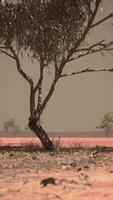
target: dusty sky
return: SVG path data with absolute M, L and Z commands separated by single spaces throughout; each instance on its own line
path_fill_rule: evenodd
M 48 104 L 42 117 L 42 121 L 44 128 L 48 131 L 83 131 L 94 130 L 96 125 L 98 125 L 101 117 L 107 112 L 113 111 L 113 73 L 103 72 L 101 73 L 95 73 L 83 74 L 76 77 L 75 76 L 67 78 L 60 80 L 56 87 L 56 90 Z M 27 120 L 29 116 L 29 86 L 25 80 L 19 75 L 16 69 L 15 62 L 6 56 L 4 55 L 0 55 L 0 127 L 2 127 L 3 122 L 13 117 L 19 125 L 23 128 L 27 124 Z M 107 53 L 104 58 L 99 54 L 91 55 L 72 63 L 68 65 L 66 70 L 69 72 L 75 71 L 79 69 L 88 67 L 95 68 L 113 67 L 113 57 Z M 91 32 L 90 36 L 87 38 L 88 42 L 93 43 L 98 40 L 107 39 L 108 41 L 113 40 L 113 25 L 110 24 L 113 23 L 113 19 L 107 21 Z M 26 72 L 28 73 L 36 80 L 38 75 L 37 72 L 38 64 L 29 62 L 29 61 L 26 57 L 25 59 L 21 59 L 21 63 Z M 109 11 L 113 12 L 113 0 L 104 0 L 102 5 L 103 9 L 99 17 L 105 16 Z M 50 80 L 50 76 L 48 72 L 48 77 Z M 48 83 L 45 88 L 46 90 Z

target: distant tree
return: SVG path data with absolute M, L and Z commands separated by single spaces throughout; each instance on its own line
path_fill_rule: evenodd
M 113 50 L 113 41 L 108 42 L 103 39 L 93 44 L 89 44 L 86 42 L 86 38 L 91 30 L 100 25 L 105 21 L 113 17 L 113 13 L 109 13 L 109 15 L 97 21 L 95 20 L 99 10 L 102 0 L 33 0 L 21 0 L 16 4 L 5 2 L 4 5 L 1 1 L 0 6 L 0 43 L 1 41 L 0 51 L 15 60 L 18 71 L 22 76 L 28 83 L 30 87 L 30 108 L 29 127 L 39 138 L 46 150 L 54 150 L 54 145 L 46 133 L 41 124 L 40 119 L 49 100 L 54 92 L 57 82 L 62 78 L 84 73 L 87 72 L 93 72 L 108 71 L 113 72 L 113 68 L 107 69 L 95 69 L 86 68 L 83 70 L 68 73 L 64 73 L 64 69 L 70 62 L 91 54 L 99 52 L 103 55 L 105 51 L 109 52 Z M 32 60 L 36 59 L 38 64 L 39 78 L 35 86 L 35 84 L 31 77 L 26 74 L 21 65 L 20 58 L 20 54 L 24 55 L 27 54 Z M 52 82 L 47 94 L 43 95 L 43 88 L 44 80 L 48 78 L 45 70 L 49 68 L 52 70 Z M 38 93 L 38 99 L 36 98 Z
M 18 124 L 17 126 L 16 123 L 14 119 L 10 119 L 8 120 L 3 123 L 4 129 L 5 131 L 9 132 L 10 131 L 17 132 L 21 130 Z
M 99 126 L 95 127 L 97 128 L 105 130 L 106 136 L 107 138 L 108 136 L 108 134 L 110 130 L 113 130 L 113 112 L 109 112 L 105 114 L 102 118 Z
M 30 130 L 28 126 L 29 125 L 25 125 L 24 130 L 26 131 Z

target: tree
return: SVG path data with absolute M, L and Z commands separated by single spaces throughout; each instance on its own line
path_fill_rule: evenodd
M 94 44 L 89 45 L 85 40 L 90 31 L 108 19 L 113 17 L 113 12 L 98 21 L 95 22 L 96 17 L 102 0 L 60 0 L 29 0 L 22 0 L 15 4 L 6 2 L 5 4 L 0 3 L 0 43 L 1 41 L 0 51 L 15 60 L 16 64 L 17 70 L 28 83 L 30 87 L 30 115 L 28 124 L 30 129 L 38 136 L 42 144 L 46 150 L 54 150 L 54 146 L 40 123 L 40 119 L 49 100 L 54 92 L 57 82 L 62 78 L 84 73 L 87 72 L 93 72 L 108 71 L 113 72 L 113 68 L 101 69 L 92 69 L 86 68 L 82 70 L 75 72 L 68 73 L 64 73 L 64 69 L 70 62 L 91 54 L 99 52 L 103 55 L 103 52 L 111 52 L 113 49 L 113 41 L 108 42 L 104 40 L 102 40 Z M 40 73 L 38 78 L 36 86 L 34 82 L 31 77 L 26 74 L 23 69 L 21 65 L 20 58 L 20 52 L 23 56 L 26 52 L 30 59 L 36 59 L 39 67 L 38 69 Z M 43 83 L 46 76 L 45 69 L 49 68 L 50 67 L 53 73 L 53 77 L 51 85 L 46 95 L 43 95 Z M 38 99 L 36 98 L 38 93 Z
M 15 121 L 14 119 L 10 119 L 8 120 L 3 123 L 4 129 L 4 130 L 8 132 L 11 131 L 16 132 L 21 130 L 19 126 L 15 124 L 17 123 Z
M 106 134 L 106 137 L 108 137 L 108 134 L 110 130 L 113 130 L 113 112 L 109 112 L 105 114 L 102 118 L 99 126 L 95 127 L 97 128 L 105 130 Z

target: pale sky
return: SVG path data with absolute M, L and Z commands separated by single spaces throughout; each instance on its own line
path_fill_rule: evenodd
M 55 131 L 53 132 L 62 131 L 88 131 L 94 130 L 99 123 L 100 119 L 105 113 L 113 111 L 113 73 L 107 72 L 103 72 L 101 73 L 94 73 L 82 74 L 76 77 L 75 76 L 66 78 L 60 80 L 55 89 L 55 91 L 46 108 L 43 114 L 42 119 L 43 127 L 48 131 Z M 29 117 L 29 86 L 27 82 L 17 73 L 15 62 L 6 56 L 1 54 L 0 55 L 0 127 L 2 127 L 3 122 L 9 119 L 14 118 L 19 125 L 23 128 L 27 124 L 27 120 Z M 86 67 L 95 68 L 113 67 L 113 56 L 106 53 L 106 55 L 104 58 L 99 54 L 84 57 L 83 59 L 74 61 L 74 62 L 69 64 L 65 70 L 69 72 L 73 72 Z M 113 39 L 113 25 L 110 24 L 113 23 L 113 18 L 110 20 L 108 20 L 91 32 L 91 34 L 88 38 L 88 40 L 91 44 L 99 40 L 106 39 L 109 41 Z M 26 72 L 28 72 L 36 81 L 38 75 L 37 73 L 38 63 L 31 63 L 26 57 L 22 60 L 21 58 L 21 63 Z M 105 16 L 109 10 L 113 13 L 113 0 L 104 0 L 102 5 L 103 9 L 99 17 Z M 49 83 L 47 83 L 45 89 L 46 90 Z M 50 79 L 49 74 L 48 75 L 48 79 Z

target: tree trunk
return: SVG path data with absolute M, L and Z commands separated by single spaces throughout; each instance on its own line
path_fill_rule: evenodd
M 52 141 L 51 141 L 46 133 L 43 128 L 39 125 L 37 125 L 37 118 L 29 118 L 29 124 L 28 124 L 30 129 L 36 134 L 37 137 L 38 135 L 38 139 L 39 138 L 41 142 L 43 147 L 44 147 L 46 151 L 54 151 L 54 145 Z

